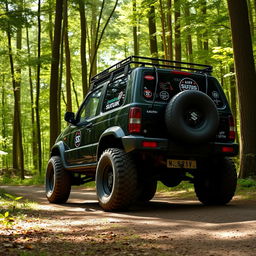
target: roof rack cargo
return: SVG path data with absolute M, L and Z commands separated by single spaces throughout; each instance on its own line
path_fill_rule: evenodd
M 163 59 L 147 57 L 135 56 L 130 56 L 125 59 L 113 65 L 91 78 L 91 83 L 93 88 L 95 88 L 99 82 L 100 82 L 109 77 L 113 77 L 114 75 L 123 71 L 127 74 L 131 67 L 131 63 L 135 65 L 135 67 L 142 66 L 153 66 L 163 68 L 168 68 L 202 73 L 209 74 L 212 72 L 212 66 L 208 65 L 199 64 L 186 62 L 175 61 Z

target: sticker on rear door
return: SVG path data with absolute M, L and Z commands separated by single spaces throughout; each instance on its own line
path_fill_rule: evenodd
M 198 85 L 193 79 L 189 78 L 184 78 L 180 81 L 179 85 L 180 91 L 191 90 L 199 90 L 199 86 Z

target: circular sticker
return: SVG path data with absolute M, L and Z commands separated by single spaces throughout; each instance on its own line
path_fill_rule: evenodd
M 146 89 L 145 91 L 144 89 L 144 94 L 145 98 L 149 98 L 147 99 L 152 98 L 152 92 L 150 90 Z
M 190 90 L 199 90 L 199 86 L 198 85 L 193 79 L 189 78 L 184 78 L 180 81 L 179 86 L 179 87 L 181 91 Z
M 161 91 L 159 95 L 160 97 L 160 99 L 165 100 L 165 101 L 169 99 L 169 93 L 166 91 Z
M 81 131 L 78 131 L 75 133 L 74 142 L 75 147 L 79 147 L 81 143 Z
M 146 75 L 145 74 L 144 79 L 149 80 L 151 81 L 155 79 L 155 77 L 151 75 Z

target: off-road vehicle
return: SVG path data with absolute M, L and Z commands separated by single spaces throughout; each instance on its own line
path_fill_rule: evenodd
M 197 197 L 204 204 L 227 204 L 232 198 L 236 188 L 237 176 L 235 166 L 230 157 L 238 155 L 238 146 L 235 142 L 235 130 L 233 118 L 227 100 L 219 83 L 211 74 L 212 66 L 136 56 L 131 56 L 108 68 L 91 79 L 91 85 L 90 90 L 76 114 L 69 112 L 65 113 L 65 119 L 70 125 L 60 134 L 51 150 L 51 154 L 46 173 L 46 195 L 50 203 L 63 203 L 68 200 L 72 185 L 77 185 L 96 180 L 96 191 L 100 206 L 107 211 L 127 209 L 134 202 L 146 202 L 152 199 L 156 191 L 157 180 L 169 187 L 177 186 L 181 181 L 187 180 L 193 183 Z

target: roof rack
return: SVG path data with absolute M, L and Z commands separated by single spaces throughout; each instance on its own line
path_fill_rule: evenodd
M 131 63 L 135 65 L 135 67 L 141 66 L 145 67 L 146 66 L 153 66 L 158 67 L 175 69 L 188 71 L 201 73 L 210 74 L 212 71 L 212 66 L 208 65 L 199 64 L 186 62 L 175 61 L 163 59 L 154 58 L 137 56 L 131 56 L 113 65 L 91 78 L 92 87 L 95 88 L 99 82 L 103 81 L 104 80 L 110 76 L 110 80 L 112 80 L 113 76 L 118 73 L 122 72 L 128 73 L 131 67 Z

